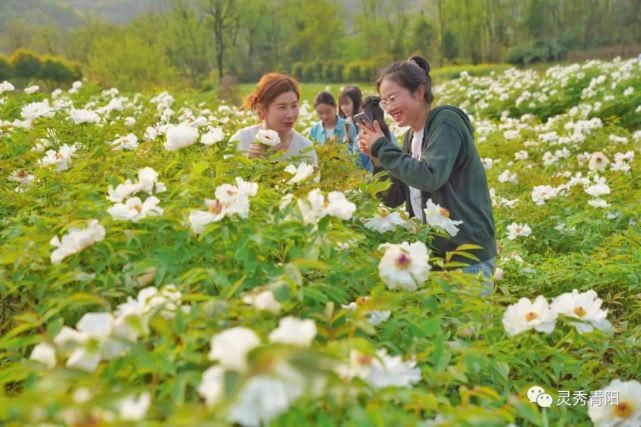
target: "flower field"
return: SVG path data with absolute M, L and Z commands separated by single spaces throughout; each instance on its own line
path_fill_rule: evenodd
M 70 90 L 45 93 L 34 86 L 21 92 L 5 81 L 0 87 L 0 425 L 173 425 L 466 426 L 641 426 L 641 178 L 641 63 L 633 59 L 553 67 L 543 72 L 508 70 L 485 77 L 462 76 L 434 87 L 437 102 L 458 105 L 471 115 L 491 190 L 499 249 L 493 294 L 486 296 L 481 278 L 459 272 L 457 262 L 432 256 L 428 245 L 435 235 L 455 235 L 458 223 L 430 200 L 424 225 L 407 217 L 402 210 L 383 209 L 377 196 L 389 183 L 356 167 L 345 146 L 331 144 L 316 146 L 320 168 L 244 158 L 228 140 L 239 128 L 256 123 L 252 114 L 190 94 L 132 94 L 76 82 Z M 303 134 L 316 119 L 312 108 L 303 103 L 297 126 Z M 474 263 L 474 247 L 464 245 L 456 251 Z

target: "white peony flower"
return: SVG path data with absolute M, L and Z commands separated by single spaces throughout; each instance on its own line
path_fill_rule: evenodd
M 13 172 L 7 179 L 10 181 L 15 182 L 23 186 L 27 186 L 32 184 L 35 179 L 35 176 L 26 172 L 26 171 L 22 169 L 18 169 Z
M 528 152 L 524 150 L 515 153 L 515 159 L 518 160 L 524 160 L 528 159 Z
M 374 326 L 376 326 L 388 320 L 391 315 L 391 311 L 387 310 L 382 311 L 376 310 L 372 310 L 374 311 L 369 312 L 368 318 L 368 322 Z
M 590 170 L 596 171 L 600 171 L 605 170 L 610 162 L 607 156 L 601 152 L 595 152 L 591 154 L 588 166 Z
M 41 89 L 40 88 L 38 85 L 33 85 L 28 87 L 27 87 L 22 91 L 27 94 L 32 94 L 37 92 Z
M 559 191 L 557 188 L 547 185 L 540 185 L 534 187 L 531 194 L 531 197 L 534 203 L 539 206 L 545 204 L 545 201 L 549 200 L 557 196 Z
M 116 139 L 110 143 L 114 147 L 113 150 L 135 150 L 138 146 L 138 138 L 133 134 L 129 134 L 125 136 Z
M 208 146 L 215 144 L 224 140 L 225 136 L 223 132 L 222 128 L 216 127 L 210 127 L 207 132 L 202 135 L 200 139 L 201 143 Z
M 137 398 L 134 396 L 128 396 L 117 403 L 119 419 L 126 421 L 141 421 L 145 416 L 151 403 L 151 396 L 149 392 L 144 392 Z
M 372 388 L 396 387 L 410 388 L 414 384 L 420 382 L 421 378 L 421 373 L 413 359 L 403 363 L 401 356 L 390 356 L 384 348 L 377 351 L 375 356 L 363 354 L 355 350 L 350 351 L 350 358 L 349 365 L 340 365 L 337 370 L 338 374 L 343 378 L 349 380 L 356 378 L 360 378 L 366 381 Z
M 611 206 L 607 201 L 601 198 L 596 198 L 588 201 L 588 204 L 593 207 L 598 208 L 607 208 Z
M 429 274 L 431 268 L 428 262 L 429 258 L 429 251 L 423 242 L 415 242 L 410 244 L 404 242 L 400 244 L 385 243 L 379 247 L 385 249 L 385 253 L 380 262 L 378 268 L 380 277 L 385 283 L 389 289 L 393 289 L 402 288 L 411 291 L 415 290 L 418 286 L 425 282 Z
M 554 298 L 551 304 L 551 309 L 560 314 L 580 320 L 579 322 L 570 321 L 576 328 L 579 333 L 591 332 L 596 328 L 603 331 L 608 331 L 612 329 L 610 323 L 606 320 L 607 314 L 607 310 L 602 310 L 601 306 L 603 302 L 593 290 L 581 293 L 575 289 L 570 293 L 565 293 Z
M 219 402 L 224 393 L 224 376 L 225 370 L 219 365 L 208 368 L 204 373 L 201 382 L 197 389 L 198 393 L 204 398 L 208 406 L 212 406 Z
M 138 303 L 143 306 L 144 313 L 147 315 L 152 315 L 156 313 L 161 314 L 164 318 L 169 319 L 173 318 L 183 295 L 179 292 L 174 284 L 168 284 L 159 289 L 153 286 L 147 287 L 139 291 L 137 298 Z
M 14 85 L 7 81 L 2 81 L 4 82 L 0 83 L 0 95 L 6 92 L 10 92 L 15 90 L 15 89 Z
M 286 184 L 293 185 L 299 183 L 303 181 L 309 177 L 314 174 L 314 166 L 306 163 L 301 163 L 297 166 L 290 164 L 285 168 L 285 172 L 294 175 Z
M 390 212 L 382 208 L 378 216 L 367 219 L 364 223 L 364 225 L 367 229 L 381 233 L 394 230 L 396 227 L 409 228 L 410 224 L 404 219 L 402 217 L 398 211 Z
M 129 198 L 125 203 L 118 203 L 108 209 L 108 213 L 116 220 L 122 220 L 136 222 L 149 216 L 155 216 L 162 215 L 163 209 L 158 206 L 159 199 L 154 196 L 150 196 L 143 203 L 140 198 L 136 197 Z
M 244 181 L 241 177 L 236 177 L 236 185 L 228 184 L 222 184 L 216 188 L 215 193 L 217 199 L 224 207 L 225 213 L 229 215 L 236 214 L 243 218 L 247 218 L 249 213 L 250 204 L 249 201 L 249 197 L 257 195 L 258 184 Z
M 99 114 L 94 111 L 85 109 L 71 109 L 69 112 L 69 116 L 72 121 L 77 125 L 87 123 L 91 123 L 95 124 L 100 122 L 100 118 Z
M 270 421 L 286 411 L 294 400 L 303 395 L 305 378 L 293 368 L 281 362 L 271 373 L 252 377 L 239 394 L 239 400 L 234 404 L 229 413 L 228 420 L 243 426 L 257 426 L 269 425 Z
M 610 194 L 610 189 L 608 185 L 604 183 L 598 183 L 585 188 L 585 192 L 589 195 L 593 197 L 597 198 L 604 195 Z
M 588 402 L 588 414 L 595 427 L 638 427 L 641 423 L 641 384 L 637 380 L 623 381 L 617 379 L 610 382 L 609 386 L 595 392 Z M 604 396 L 612 396 L 609 400 Z
M 516 173 L 514 173 L 508 170 L 506 170 L 498 176 L 498 178 L 499 182 L 504 183 L 508 182 L 513 183 L 517 183 L 517 177 Z
M 21 117 L 25 120 L 34 120 L 41 117 L 48 118 L 52 118 L 55 114 L 55 110 L 50 106 L 49 102 L 46 98 L 43 102 L 36 102 L 28 104 L 22 107 L 21 112 Z
M 193 144 L 198 140 L 198 129 L 184 124 L 179 125 L 171 126 L 166 130 L 166 141 L 163 147 L 169 151 L 175 151 Z
M 208 224 L 222 220 L 226 216 L 225 206 L 218 200 L 205 199 L 205 203 L 208 207 L 208 211 L 192 210 L 189 215 L 189 220 L 192 231 L 196 234 L 201 234 Z
M 147 127 L 143 136 L 144 141 L 151 141 L 155 140 L 158 136 L 159 132 L 157 128 L 152 126 L 148 126 L 150 127 Z
M 51 345 L 47 343 L 40 343 L 35 346 L 31 352 L 30 359 L 37 361 L 43 364 L 49 368 L 55 367 L 56 363 L 56 353 L 55 348 Z
M 57 336 L 53 342 L 59 342 L 72 350 L 66 363 L 67 367 L 79 369 L 89 372 L 94 372 L 101 359 L 110 359 L 121 356 L 126 350 L 125 344 L 111 337 L 114 324 L 114 318 L 112 314 L 107 312 L 101 313 L 85 313 L 76 326 L 77 331 L 69 332 L 65 332 L 63 337 Z
M 527 224 L 523 224 L 511 223 L 507 228 L 508 234 L 507 238 L 510 240 L 514 240 L 518 237 L 528 237 L 531 233 L 531 228 Z
M 450 219 L 450 214 L 448 210 L 434 203 L 431 198 L 426 201 L 426 207 L 424 210 L 426 223 L 433 227 L 438 227 L 446 231 L 450 236 L 454 237 L 458 232 L 458 226 L 464 222 Z
M 253 349 L 257 347 L 261 344 L 260 338 L 250 329 L 243 327 L 236 327 L 226 330 L 214 336 L 211 340 L 211 348 L 208 358 L 212 360 L 218 361 L 220 365 L 226 369 L 244 372 L 247 368 L 247 354 Z
M 328 194 L 328 203 L 325 209 L 327 215 L 333 216 L 345 220 L 350 220 L 356 208 L 355 204 L 347 200 L 343 192 L 333 191 Z
M 97 220 L 93 219 L 88 222 L 88 227 L 84 229 L 71 228 L 60 240 L 56 235 L 49 243 L 57 248 L 51 254 L 51 263 L 58 264 L 65 258 L 71 255 L 79 252 L 98 241 L 102 241 L 106 235 L 105 228 L 101 226 Z
M 277 131 L 266 129 L 259 129 L 256 136 L 256 140 L 263 145 L 272 146 L 272 147 L 278 145 L 280 142 L 280 138 Z
M 281 309 L 281 305 L 275 298 L 273 294 L 270 290 L 266 290 L 254 295 L 248 294 L 243 297 L 243 302 L 247 304 L 252 305 L 259 310 L 268 311 L 274 314 L 278 314 Z
M 377 358 L 373 360 L 366 380 L 373 388 L 394 387 L 401 387 L 408 388 L 421 381 L 421 374 L 419 369 L 415 367 L 416 363 L 414 360 L 403 362 L 401 356 L 389 356 L 385 349 L 377 350 Z
M 108 191 L 108 199 L 113 202 L 120 202 L 141 190 L 141 185 L 138 183 L 133 183 L 128 178 L 123 184 L 119 184 L 115 189 L 111 186 L 109 186 Z
M 356 209 L 356 205 L 348 201 L 343 193 L 335 191 L 328 194 L 328 200 L 326 201 L 322 193 L 319 189 L 315 189 L 309 192 L 306 199 L 298 199 L 297 203 L 302 215 L 305 224 L 316 224 L 319 220 L 328 215 L 337 217 L 345 220 L 349 220 Z
M 505 329 L 510 337 L 531 329 L 534 329 L 539 332 L 551 333 L 555 327 L 557 317 L 557 313 L 551 309 L 547 301 L 544 296 L 538 296 L 533 303 L 527 298 L 522 298 L 515 304 L 508 306 L 504 314 L 502 320 Z
M 158 181 L 158 174 L 153 168 L 149 167 L 142 168 L 138 172 L 138 183 L 141 191 L 144 191 L 149 194 L 153 194 L 160 193 L 166 191 L 166 187 L 164 183 Z
M 124 121 L 125 126 L 129 128 L 133 127 L 136 123 L 136 119 L 133 117 L 126 117 Z
M 481 161 L 484 168 L 484 169 L 488 170 L 492 168 L 493 166 L 494 160 L 491 158 L 482 158 Z
M 272 342 L 292 345 L 305 347 L 309 347 L 317 332 L 316 326 L 314 321 L 310 319 L 301 320 L 291 316 L 287 316 L 279 321 L 279 326 L 269 334 L 269 340 Z
M 63 144 L 57 152 L 53 150 L 48 150 L 45 156 L 40 160 L 40 164 L 43 166 L 55 165 L 57 171 L 61 171 L 69 169 L 69 163 L 72 158 L 76 156 L 75 152 L 79 149 L 77 144 L 71 145 Z
M 138 339 L 139 335 L 148 333 L 148 316 L 146 316 L 147 309 L 144 304 L 133 298 L 128 298 L 127 302 L 119 304 L 115 313 L 115 319 L 113 327 L 113 336 L 134 342 Z
M 306 199 L 298 199 L 297 204 L 302 215 L 305 224 L 315 224 L 326 215 L 325 206 L 325 199 L 322 193 L 319 189 L 315 189 L 309 192 Z

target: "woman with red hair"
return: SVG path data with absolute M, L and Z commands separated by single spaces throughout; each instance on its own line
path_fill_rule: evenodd
M 312 142 L 293 128 L 299 113 L 299 104 L 300 92 L 297 81 L 286 75 L 278 73 L 269 73 L 262 76 L 253 92 L 245 99 L 244 106 L 258 114 L 259 124 L 238 130 L 230 140 L 236 142 L 238 151 L 247 152 L 248 158 L 259 158 L 264 156 L 267 150 L 282 152 L 281 159 L 297 158 L 317 167 L 318 161 Z M 275 131 L 278 135 L 280 142 L 270 148 L 257 142 L 257 136 L 261 129 Z

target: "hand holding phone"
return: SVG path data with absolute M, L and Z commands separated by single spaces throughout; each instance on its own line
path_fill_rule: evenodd
M 353 120 L 355 124 L 360 124 L 368 129 L 373 130 L 374 130 L 374 127 L 373 123 L 369 117 L 363 112 L 362 112 L 353 116 Z

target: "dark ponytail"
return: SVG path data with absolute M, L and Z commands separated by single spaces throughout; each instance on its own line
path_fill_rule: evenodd
M 397 61 L 390 64 L 380 71 L 376 84 L 378 91 L 383 80 L 388 79 L 392 81 L 414 93 L 422 86 L 425 88 L 425 101 L 429 104 L 433 103 L 432 81 L 430 75 L 430 66 L 427 60 L 421 56 L 413 56 L 405 61 Z

